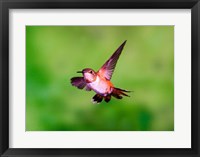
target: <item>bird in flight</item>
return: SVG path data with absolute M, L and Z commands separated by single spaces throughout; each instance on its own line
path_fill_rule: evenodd
M 80 89 L 84 89 L 84 87 L 86 91 L 90 91 L 92 90 L 97 93 L 96 94 L 92 99 L 93 104 L 94 103 L 98 103 L 102 102 L 103 98 L 106 102 L 109 102 L 111 100 L 111 96 L 112 96 L 118 99 L 122 99 L 122 96 L 130 96 L 126 93 L 131 91 L 123 90 L 125 89 L 116 88 L 110 81 L 115 68 L 117 62 L 126 42 L 125 40 L 121 45 L 104 64 L 97 72 L 90 68 L 86 68 L 81 71 L 76 72 L 78 73 L 82 73 L 83 77 L 75 77 L 71 78 L 71 83 L 74 87 L 75 86 Z

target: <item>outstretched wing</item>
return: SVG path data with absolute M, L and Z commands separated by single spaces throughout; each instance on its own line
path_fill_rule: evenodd
M 126 43 L 126 41 L 124 41 L 121 45 L 113 54 L 105 63 L 99 70 L 98 72 L 101 76 L 107 78 L 105 79 L 110 80 L 114 71 L 116 64 L 122 51 L 124 46 Z
M 72 85 L 77 87 L 77 88 L 81 89 L 85 88 L 85 90 L 90 91 L 91 90 L 87 85 L 83 77 L 74 77 L 72 78 L 71 79 L 71 83 Z

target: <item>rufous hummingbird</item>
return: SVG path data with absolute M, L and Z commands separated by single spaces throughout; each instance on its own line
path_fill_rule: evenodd
M 122 99 L 122 96 L 130 96 L 125 93 L 127 92 L 131 92 L 129 91 L 114 87 L 114 86 L 110 81 L 115 68 L 117 62 L 121 53 L 126 42 L 127 41 L 124 41 L 108 60 L 107 60 L 101 68 L 96 72 L 92 69 L 90 68 L 86 68 L 81 71 L 76 72 L 78 73 L 82 73 L 83 75 L 83 77 L 75 77 L 71 78 L 71 83 L 72 85 L 77 87 L 77 88 L 81 89 L 85 88 L 85 90 L 89 91 L 93 90 L 97 94 L 92 98 L 92 102 L 95 103 L 100 103 L 103 99 L 107 102 L 109 102 L 112 96 L 118 99 Z

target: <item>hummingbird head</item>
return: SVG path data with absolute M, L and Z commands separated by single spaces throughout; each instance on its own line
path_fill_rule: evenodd
M 97 75 L 95 71 L 89 68 L 85 68 L 87 69 L 83 69 L 82 71 L 78 71 L 77 73 L 82 73 L 84 77 L 87 82 L 92 82 L 96 80 L 96 77 Z

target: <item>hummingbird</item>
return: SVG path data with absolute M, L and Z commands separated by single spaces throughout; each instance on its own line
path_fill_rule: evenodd
M 116 64 L 120 56 L 125 44 L 126 44 L 126 39 L 112 55 L 103 65 L 97 72 L 90 68 L 86 68 L 81 71 L 77 71 L 77 73 L 82 73 L 83 77 L 75 77 L 71 78 L 71 82 L 72 86 L 76 86 L 79 89 L 85 89 L 86 91 L 90 91 L 92 90 L 97 94 L 93 96 L 92 101 L 94 103 L 101 103 L 104 98 L 105 102 L 109 102 L 111 100 L 111 96 L 112 96 L 118 99 L 122 99 L 122 96 L 126 96 L 129 97 L 129 95 L 127 95 L 127 92 L 131 92 L 130 91 L 118 88 L 115 87 L 110 80 L 115 69 Z

